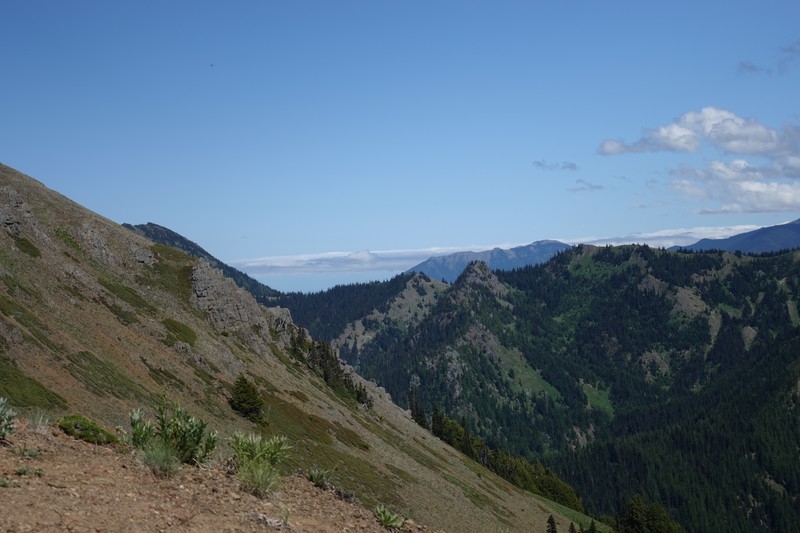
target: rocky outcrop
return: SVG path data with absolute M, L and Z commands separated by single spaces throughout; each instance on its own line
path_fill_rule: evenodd
M 5 186 L 0 188 L 0 226 L 11 236 L 15 238 L 21 238 L 24 233 L 28 233 L 37 241 L 42 244 L 49 244 L 50 240 L 42 229 L 40 228 L 35 216 L 28 205 L 24 197 L 11 187 Z
M 222 271 L 212 266 L 205 260 L 199 262 L 193 271 L 191 301 L 194 306 L 208 315 L 215 329 L 237 335 L 249 348 L 263 356 L 270 354 L 269 342 L 274 341 L 288 346 L 290 329 L 293 325 L 289 310 L 282 308 L 267 308 L 257 303 L 250 293 L 236 286 L 232 280 L 224 276 Z

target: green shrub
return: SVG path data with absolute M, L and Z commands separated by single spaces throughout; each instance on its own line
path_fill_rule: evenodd
M 74 414 L 65 416 L 57 421 L 58 427 L 72 437 L 92 443 L 101 445 L 117 443 L 117 437 L 98 424 L 81 415 Z
M 232 409 L 251 421 L 258 423 L 260 421 L 264 405 L 264 401 L 256 386 L 243 374 L 239 374 L 234 384 L 231 397 L 228 402 Z
M 159 405 L 156 417 L 158 427 L 156 432 L 158 437 L 174 449 L 181 463 L 198 464 L 205 462 L 216 446 L 217 435 L 215 431 L 207 431 L 207 423 L 191 415 L 177 404 L 167 405 L 165 401 Z
M 247 461 L 239 466 L 236 475 L 240 482 L 241 489 L 254 495 L 260 498 L 266 497 L 269 493 L 275 487 L 278 476 L 277 470 L 265 461 Z
M 181 464 L 175 451 L 170 445 L 159 439 L 154 439 L 143 448 L 143 458 L 145 465 L 149 467 L 153 474 L 162 478 L 171 478 L 178 472 Z
M 7 437 L 12 434 L 16 427 L 14 420 L 16 416 L 16 412 L 8 406 L 8 402 L 6 398 L 0 396 L 0 442 L 6 441 Z
M 236 474 L 242 490 L 249 492 L 260 498 L 264 497 L 274 488 L 279 474 L 278 467 L 288 456 L 291 446 L 287 438 L 283 436 L 274 436 L 268 439 L 258 435 L 235 432 L 229 441 L 234 453 L 234 464 L 236 468 Z
M 268 439 L 252 433 L 246 434 L 239 432 L 235 432 L 229 442 L 234 452 L 237 465 L 241 465 L 251 462 L 265 462 L 274 468 L 280 465 L 288 456 L 289 452 L 292 448 L 288 440 L 285 436 L 274 436 Z
M 332 472 L 332 470 L 328 469 L 323 469 L 316 466 L 312 466 L 309 470 L 307 474 L 308 480 L 312 482 L 316 486 L 322 488 L 326 488 L 329 484 Z
M 130 415 L 130 422 L 132 430 L 127 439 L 128 443 L 137 448 L 144 449 L 153 439 L 155 435 L 155 428 L 151 422 L 144 419 L 143 411 L 139 408 L 135 408 Z
M 379 503 L 376 507 L 374 513 L 380 525 L 388 529 L 396 529 L 402 527 L 405 521 L 403 517 L 391 511 L 382 504 Z

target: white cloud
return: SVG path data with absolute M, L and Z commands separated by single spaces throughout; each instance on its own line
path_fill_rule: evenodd
M 800 176 L 800 125 L 786 125 L 779 131 L 762 124 L 753 118 L 743 118 L 730 111 L 715 107 L 706 107 L 701 110 L 686 112 L 672 123 L 644 131 L 641 138 L 631 143 L 615 140 L 606 140 L 601 143 L 599 153 L 606 155 L 663 151 L 680 152 L 696 152 L 704 148 L 716 149 L 721 159 L 711 159 L 703 169 L 685 165 L 669 171 L 674 178 L 670 184 L 673 190 L 691 199 L 716 204 L 698 210 L 704 214 L 743 212 L 777 212 L 800 211 L 800 184 L 796 182 Z
M 703 139 L 727 153 L 750 154 L 768 154 L 776 152 L 779 147 L 779 137 L 776 131 L 759 123 L 754 119 L 745 119 L 729 111 L 714 107 L 707 107 L 700 110 L 685 113 L 674 122 L 654 128 L 644 130 L 642 137 L 633 143 L 616 140 L 604 140 L 598 150 L 601 155 L 665 151 L 684 152 L 694 152 L 700 149 Z

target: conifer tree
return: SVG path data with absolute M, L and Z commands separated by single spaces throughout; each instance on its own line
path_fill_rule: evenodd
M 232 395 L 229 401 L 231 408 L 246 418 L 254 422 L 259 422 L 263 409 L 263 400 L 257 388 L 245 375 L 240 373 L 235 382 L 233 388 Z
M 557 528 L 555 520 L 552 514 L 548 516 L 546 533 L 557 533 Z

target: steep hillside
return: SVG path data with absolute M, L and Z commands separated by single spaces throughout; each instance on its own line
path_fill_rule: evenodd
M 534 459 L 542 457 L 577 488 L 588 508 L 597 513 L 619 513 L 623 499 L 639 493 L 668 507 L 689 531 L 744 531 L 793 530 L 800 527 L 800 512 L 793 503 L 800 495 L 795 443 L 800 441 L 800 413 L 796 408 L 800 370 L 797 347 L 800 257 L 796 252 L 758 258 L 725 253 L 674 253 L 641 246 L 603 247 L 580 246 L 560 254 L 544 265 L 507 272 L 492 272 L 482 263 L 473 263 L 418 323 L 384 330 L 342 354 L 361 374 L 376 380 L 401 402 L 419 402 L 428 413 L 438 408 L 492 445 Z
M 497 248 L 479 252 L 461 252 L 440 256 L 432 257 L 410 269 L 409 272 L 419 272 L 425 274 L 432 279 L 441 280 L 451 283 L 459 277 L 470 262 L 480 261 L 485 263 L 493 270 L 510 270 L 530 265 L 535 265 L 545 262 L 557 253 L 569 249 L 570 245 L 557 241 L 546 240 L 534 242 L 528 245 L 505 249 Z
M 451 531 L 544 530 L 550 512 L 565 530 L 571 519 L 588 524 L 588 519 L 511 486 L 415 425 L 406 412 L 397 408 L 381 390 L 344 371 L 321 344 L 310 339 L 283 308 L 265 308 L 206 262 L 146 239 L 85 209 L 8 167 L 0 166 L 0 394 L 24 415 L 40 408 L 54 417 L 76 411 L 112 427 L 128 427 L 128 413 L 137 406 L 151 412 L 161 396 L 179 403 L 220 432 L 222 441 L 235 430 L 260 431 L 259 427 L 235 414 L 228 404 L 233 381 L 242 373 L 256 383 L 266 404 L 266 433 L 287 435 L 294 446 L 289 467 L 306 469 L 314 465 L 334 470 L 334 483 L 353 493 L 370 509 L 379 501 L 423 524 Z M 370 401 L 358 403 L 365 391 Z M 302 517 L 303 509 L 291 511 Z

